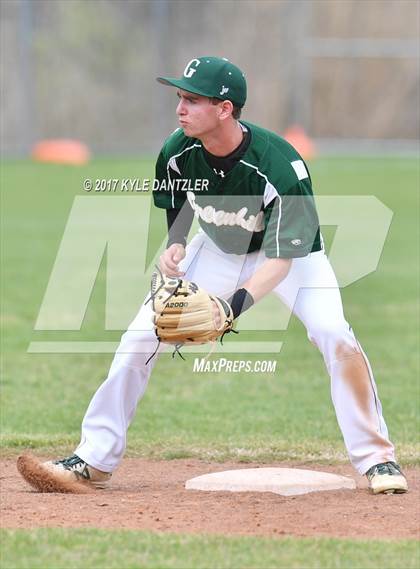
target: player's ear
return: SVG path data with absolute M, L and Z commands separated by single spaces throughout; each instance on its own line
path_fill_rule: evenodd
M 220 112 L 219 117 L 222 121 L 228 118 L 232 115 L 233 109 L 233 105 L 231 101 L 227 100 L 226 100 L 221 103 L 220 108 Z

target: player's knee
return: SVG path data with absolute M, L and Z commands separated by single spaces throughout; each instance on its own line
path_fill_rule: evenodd
M 329 348 L 333 347 L 344 357 L 354 352 L 357 347 L 357 342 L 349 325 L 346 321 L 326 321 L 318 323 L 308 331 L 308 337 L 310 341 L 322 351 L 328 346 Z

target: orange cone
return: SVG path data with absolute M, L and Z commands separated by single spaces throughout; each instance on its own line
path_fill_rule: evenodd
M 292 125 L 284 132 L 283 136 L 301 155 L 305 160 L 314 158 L 316 155 L 316 150 L 313 142 L 302 127 L 298 125 Z
M 31 153 L 32 159 L 37 161 L 61 164 L 84 165 L 90 160 L 90 153 L 88 147 L 80 141 L 68 139 L 51 139 L 40 141 L 35 144 Z

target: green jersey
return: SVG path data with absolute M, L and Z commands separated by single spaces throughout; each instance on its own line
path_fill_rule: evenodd
M 268 258 L 286 258 L 303 257 L 322 248 L 318 218 L 313 197 L 310 175 L 302 158 L 289 143 L 274 133 L 244 121 L 240 123 L 250 131 L 251 139 L 246 152 L 233 168 L 222 177 L 210 167 L 204 155 L 202 143 L 197 139 L 186 137 L 181 129 L 177 129 L 165 142 L 157 161 L 153 196 L 155 206 L 166 209 L 181 209 L 187 200 L 199 221 L 201 227 L 222 251 L 233 254 L 243 254 L 263 249 Z

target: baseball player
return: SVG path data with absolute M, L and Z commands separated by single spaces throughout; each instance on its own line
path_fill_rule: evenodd
M 373 493 L 402 493 L 407 491 L 407 481 L 395 460 L 394 449 L 389 437 L 370 364 L 344 315 L 340 293 L 336 278 L 324 251 L 308 168 L 296 150 L 278 135 L 240 119 L 247 94 L 246 80 L 241 70 L 226 59 L 208 56 L 193 59 L 186 65 L 181 78 L 158 78 L 159 82 L 173 87 L 178 99 L 177 114 L 180 127 L 167 138 L 157 160 L 154 205 L 166 210 L 168 226 L 168 245 L 160 260 L 160 269 L 166 277 L 191 281 L 227 302 L 235 319 L 271 291 L 278 296 L 303 323 L 310 340 L 321 352 L 331 381 L 331 392 L 337 418 L 351 462 L 360 474 L 366 474 Z M 21 464 L 21 473 L 36 486 L 40 477 L 48 471 L 50 488 L 60 488 L 60 483 L 83 480 L 98 488 L 103 488 L 122 459 L 126 445 L 126 432 L 146 387 L 155 362 L 165 346 L 161 344 L 157 350 L 153 321 L 153 303 L 146 301 L 122 338 L 106 379 L 94 395 L 83 420 L 81 442 L 71 457 L 43 464 L 32 479 Z M 198 218 L 200 229 L 187 246 L 187 239 L 194 215 Z M 213 302 L 212 307 L 216 324 L 224 319 L 219 303 Z

